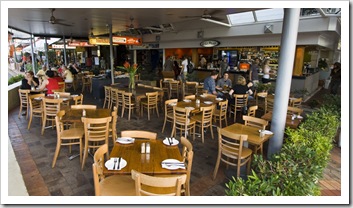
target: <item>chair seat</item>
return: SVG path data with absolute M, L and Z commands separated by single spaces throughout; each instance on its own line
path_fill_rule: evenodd
M 103 196 L 136 196 L 135 186 L 135 182 L 131 177 L 131 175 L 115 175 L 104 178 L 100 183 L 100 188 L 102 197 Z
M 244 159 L 248 157 L 252 154 L 253 151 L 251 149 L 244 147 L 243 146 L 242 151 L 241 158 L 239 159 Z M 229 154 L 225 153 L 228 151 L 227 150 L 231 152 L 235 150 L 225 147 L 223 147 L 224 151 L 223 150 L 223 154 L 229 157 L 234 157 L 234 155 L 233 154 Z
M 167 118 L 174 119 L 173 113 L 171 112 L 172 113 L 167 113 Z
M 219 116 L 221 111 L 218 109 L 214 109 L 213 115 L 215 116 Z
M 78 138 L 76 137 L 80 136 L 84 135 L 84 129 L 82 128 L 70 128 L 70 129 L 63 131 L 61 135 L 61 139 L 67 139 Z
M 197 121 L 197 122 L 201 122 L 202 120 L 202 114 L 197 114 L 193 116 L 192 115 L 191 119 Z

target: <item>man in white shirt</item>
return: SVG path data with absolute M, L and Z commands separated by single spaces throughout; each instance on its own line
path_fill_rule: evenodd
M 184 59 L 181 64 L 182 66 L 182 71 L 181 69 L 180 75 L 178 79 L 179 79 L 184 82 L 186 81 L 187 71 L 188 60 L 186 56 L 183 57 Z

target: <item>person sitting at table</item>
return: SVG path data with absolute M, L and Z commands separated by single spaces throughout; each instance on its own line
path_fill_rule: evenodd
M 39 86 L 39 82 L 38 78 L 34 77 L 34 75 L 33 71 L 28 71 L 26 72 L 26 76 L 23 80 L 22 78 L 22 83 L 20 88 L 23 89 L 31 89 L 32 86 L 36 87 Z
M 228 72 L 224 72 L 223 77 L 217 81 L 216 89 L 217 88 L 219 90 L 223 90 L 223 88 L 227 88 L 232 86 L 232 82 L 229 78 L 229 74 Z
M 40 83 L 39 90 L 44 90 L 46 87 L 47 91 L 47 94 L 53 94 L 53 91 L 51 90 L 59 89 L 58 81 L 52 77 L 54 77 L 54 72 L 50 70 L 45 73 L 43 70 L 39 70 L 37 74 L 37 75 L 39 78 Z
M 251 90 L 249 90 L 249 86 L 247 85 L 246 80 L 243 76 L 238 76 L 236 83 L 233 87 L 229 92 L 228 102 L 234 105 L 235 103 L 235 101 L 232 95 L 235 94 L 247 94 L 251 93 L 252 94 Z M 252 86 L 252 84 L 249 85 Z
M 52 67 L 51 70 L 52 72 L 53 70 L 54 76 L 53 78 L 57 80 L 59 82 L 63 82 L 64 81 L 62 77 L 60 76 L 59 75 L 57 69 L 54 67 Z
M 216 87 L 215 82 L 216 78 L 217 80 L 218 72 L 214 70 L 210 73 L 212 74 L 204 80 L 204 90 L 207 90 L 207 93 L 210 94 L 218 95 L 217 91 L 216 93 Z
M 63 65 L 62 67 L 63 71 L 63 77 L 65 81 L 65 83 L 72 83 L 74 78 L 73 79 L 73 75 L 72 73 L 67 67 Z

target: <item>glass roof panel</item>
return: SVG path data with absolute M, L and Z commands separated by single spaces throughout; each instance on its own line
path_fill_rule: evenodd
M 241 12 L 243 13 L 230 14 L 229 17 L 231 25 L 247 23 L 251 23 L 255 22 L 254 17 L 252 12 Z
M 257 21 L 264 21 L 275 20 L 279 20 L 283 19 L 284 13 L 283 8 L 275 8 L 271 9 L 267 9 L 259 10 L 255 11 L 257 19 Z

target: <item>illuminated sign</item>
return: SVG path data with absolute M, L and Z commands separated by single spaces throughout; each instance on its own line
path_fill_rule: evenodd
M 200 45 L 204 47 L 212 47 L 217 46 L 221 43 L 219 41 L 213 40 L 207 40 L 200 43 Z
M 142 42 L 141 38 L 131 37 L 118 36 L 114 36 L 112 37 L 113 45 L 141 45 L 142 43 Z M 110 45 L 109 37 L 97 37 L 95 38 L 90 38 L 89 40 L 89 44 L 96 45 Z
M 81 41 L 79 42 L 75 42 L 69 43 L 69 46 L 82 47 L 91 47 L 95 46 L 90 44 L 86 41 Z
M 51 47 L 53 49 L 64 49 L 64 45 L 52 44 Z M 77 49 L 75 48 L 77 47 L 73 46 L 66 45 L 66 49 Z

